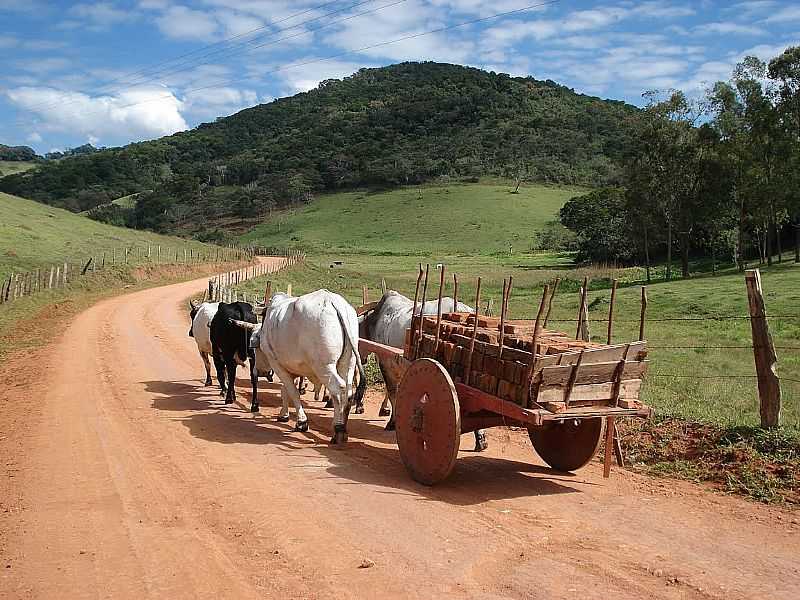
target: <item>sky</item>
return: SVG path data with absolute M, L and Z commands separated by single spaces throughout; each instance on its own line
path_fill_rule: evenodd
M 260 103 L 314 88 L 321 80 L 346 77 L 359 69 L 413 60 L 458 63 L 509 74 L 557 81 L 582 93 L 643 105 L 642 92 L 653 89 L 681 89 L 697 95 L 711 82 L 729 78 L 734 65 L 748 54 L 767 60 L 792 45 L 800 45 L 800 2 L 794 0 L 713 1 L 709 0 L 571 0 L 492 0 L 217 0 L 112 0 L 76 2 L 36 0 L 0 0 L 0 144 L 27 145 L 42 153 L 85 144 L 112 146 L 168 135 Z

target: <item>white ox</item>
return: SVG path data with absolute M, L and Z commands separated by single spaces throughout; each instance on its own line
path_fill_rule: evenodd
M 192 322 L 191 327 L 189 332 L 189 336 L 194 338 L 200 355 L 203 361 L 206 373 L 205 385 L 208 386 L 212 385 L 209 357 L 212 352 L 212 348 L 210 334 L 210 325 L 211 321 L 217 312 L 219 304 L 218 302 L 210 302 L 196 303 L 190 300 L 190 317 Z
M 359 325 L 359 333 L 361 337 L 396 348 L 403 348 L 405 341 L 405 332 L 412 324 L 412 308 L 414 308 L 413 314 L 419 314 L 418 304 L 415 309 L 413 300 L 393 290 L 388 290 L 379 301 L 374 310 L 361 317 Z M 390 419 L 386 426 L 386 430 L 393 430 L 395 426 L 394 418 L 395 414 L 394 399 L 399 381 L 393 381 L 391 375 L 384 369 L 378 360 L 386 387 L 386 394 L 379 412 L 380 416 L 388 414 L 388 404 L 392 407 Z M 488 447 L 483 430 L 475 430 L 476 450 L 481 451 Z M 436 315 L 438 310 L 438 300 L 430 300 L 423 305 L 423 315 Z M 442 297 L 442 313 L 454 312 L 454 298 Z M 459 301 L 455 310 L 459 312 L 474 312 L 473 308 Z
M 296 430 L 307 431 L 308 425 L 294 378 L 305 377 L 317 386 L 324 385 L 333 401 L 334 415 L 334 434 L 330 441 L 333 445 L 347 440 L 347 422 L 349 414 L 351 390 L 356 368 L 361 376 L 353 398 L 356 404 L 361 404 L 366 386 L 366 378 L 358 351 L 358 318 L 352 306 L 339 295 L 323 289 L 298 297 L 291 297 L 283 293 L 274 294 L 264 312 L 264 319 L 261 327 L 236 321 L 235 323 L 252 331 L 251 347 L 256 348 L 256 361 L 260 369 L 268 364 L 282 382 L 282 408 L 278 418 L 278 422 L 289 422 L 288 399 L 292 400 L 297 413 Z

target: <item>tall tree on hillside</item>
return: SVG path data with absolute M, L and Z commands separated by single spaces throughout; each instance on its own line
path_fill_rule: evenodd
M 632 207 L 647 232 L 654 213 L 659 215 L 663 227 L 667 261 L 666 270 L 667 280 L 672 278 L 672 254 L 677 234 L 681 258 L 682 276 L 689 277 L 689 253 L 693 230 L 696 225 L 695 208 L 700 201 L 699 194 L 705 148 L 700 143 L 695 125 L 701 114 L 700 107 L 681 92 L 672 90 L 665 99 L 660 92 L 646 92 L 647 106 L 633 122 L 639 142 L 637 150 L 627 168 L 627 177 Z M 645 244 L 645 255 L 649 258 L 649 238 Z
M 769 78 L 777 82 L 777 106 L 783 128 L 786 133 L 785 158 L 782 164 L 782 178 L 787 184 L 782 188 L 787 191 L 787 206 L 793 215 L 795 232 L 795 262 L 800 262 L 800 193 L 798 189 L 800 182 L 798 171 L 800 167 L 800 47 L 796 46 L 786 49 L 782 54 L 770 61 L 768 69 Z
M 771 244 L 777 219 L 777 212 L 774 200 L 768 190 L 774 183 L 775 142 L 774 111 L 763 83 L 766 72 L 764 63 L 755 57 L 746 57 L 736 68 L 731 82 L 718 82 L 707 92 L 713 118 L 711 122 L 720 136 L 720 153 L 732 176 L 732 199 L 739 211 L 737 243 L 737 264 L 740 270 L 744 270 L 746 234 L 749 225 L 759 239 L 759 252 L 762 259 L 771 260 Z

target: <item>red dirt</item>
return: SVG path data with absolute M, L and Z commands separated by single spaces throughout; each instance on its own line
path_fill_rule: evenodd
M 0 598 L 345 598 L 753 598 L 794 599 L 800 596 L 800 520 L 797 513 L 713 494 L 688 483 L 660 480 L 616 469 L 606 481 L 596 463 L 571 476 L 544 469 L 521 431 L 493 429 L 488 453 L 472 454 L 473 436 L 465 435 L 453 476 L 435 489 L 411 482 L 400 461 L 393 436 L 376 416 L 381 393 L 369 393 L 366 415 L 351 417 L 350 442 L 340 449 L 327 446 L 332 414 L 310 401 L 311 431 L 304 435 L 275 422 L 279 403 L 276 386 L 262 382 L 261 415 L 249 415 L 244 377 L 237 405 L 223 406 L 215 390 L 201 387 L 202 364 L 187 333 L 186 297 L 203 289 L 205 278 L 104 300 L 75 318 L 48 348 L 3 364 L 0 419 Z

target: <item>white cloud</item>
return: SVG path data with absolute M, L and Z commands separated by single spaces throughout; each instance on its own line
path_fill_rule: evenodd
M 764 20 L 765 23 L 784 23 L 792 21 L 800 21 L 800 6 L 794 5 L 796 6 L 788 6 L 779 10 Z
M 90 96 L 76 92 L 68 92 L 46 87 L 21 87 L 8 90 L 5 94 L 13 104 L 36 115 L 37 126 L 39 130 L 67 133 L 85 138 L 91 136 L 106 143 L 116 144 L 171 134 L 189 128 L 181 113 L 182 102 L 168 90 L 163 88 L 141 88 L 131 89 L 114 96 Z
M 48 57 L 50 58 L 30 59 L 16 61 L 16 66 L 21 69 L 32 73 L 41 74 L 45 74 L 65 70 L 74 64 L 69 60 L 65 58 L 55 57 Z
M 216 13 L 216 17 L 224 29 L 226 37 L 235 36 L 240 36 L 254 30 L 264 26 L 263 21 L 254 17 L 233 12 L 227 11 L 221 11 Z
M 74 6 L 69 10 L 70 14 L 79 19 L 83 19 L 91 24 L 89 27 L 93 29 L 106 29 L 119 24 L 136 18 L 135 13 L 124 9 L 118 8 L 111 2 L 97 2 L 93 3 L 88 3 L 78 4 Z
M 723 34 L 746 35 L 764 35 L 768 32 L 761 28 L 753 25 L 745 25 L 732 22 L 710 22 L 695 27 L 694 32 L 702 34 Z
M 42 142 L 42 137 L 38 132 L 34 131 L 27 136 L 27 141 L 31 142 L 32 143 L 38 143 Z
M 379 44 L 432 30 L 446 24 L 440 13 L 421 0 L 412 0 L 337 25 L 333 33 L 327 33 L 324 37 L 326 43 L 344 49 L 353 49 Z M 386 58 L 397 61 L 410 60 L 436 60 L 448 62 L 465 62 L 471 55 L 475 45 L 472 40 L 456 37 L 456 34 L 447 35 L 441 33 L 426 35 L 368 49 L 360 54 L 374 58 Z
M 213 16 L 206 12 L 195 10 L 180 5 L 170 7 L 155 20 L 159 29 L 168 37 L 175 39 L 208 41 L 214 39 L 219 26 Z
M 226 116 L 259 103 L 258 93 L 253 90 L 239 89 L 224 86 L 187 93 L 184 98 L 185 113 L 190 113 L 194 118 L 204 120 L 212 119 L 221 116 Z

